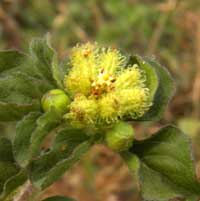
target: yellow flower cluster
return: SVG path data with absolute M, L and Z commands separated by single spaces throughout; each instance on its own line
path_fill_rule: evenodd
M 140 117 L 148 110 L 151 105 L 149 90 L 145 85 L 145 81 L 146 79 L 145 74 L 139 66 L 135 64 L 132 66 L 126 66 L 126 57 L 121 54 L 118 50 L 109 48 L 100 47 L 96 44 L 87 43 L 83 45 L 79 45 L 72 49 L 71 56 L 71 68 L 69 72 L 65 77 L 64 82 L 65 89 L 72 99 L 73 100 L 69 106 L 69 111 L 65 116 L 66 119 L 78 125 L 99 124 L 108 124 L 116 122 L 125 117 L 130 116 L 135 119 Z

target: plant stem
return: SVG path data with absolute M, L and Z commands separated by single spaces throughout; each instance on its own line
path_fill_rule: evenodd
M 13 201 L 36 201 L 37 197 L 38 199 L 39 193 L 38 189 L 37 189 L 32 185 L 30 181 L 27 181 L 20 190 L 14 198 Z

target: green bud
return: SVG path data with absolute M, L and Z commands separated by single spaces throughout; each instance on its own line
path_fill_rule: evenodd
M 65 114 L 68 108 L 69 103 L 70 105 L 70 100 L 66 93 L 63 91 L 59 89 L 53 89 L 48 92 L 43 96 L 41 101 L 42 107 L 45 112 L 49 110 L 52 107 L 54 107 L 57 111 L 60 114 Z
M 125 122 L 118 122 L 109 130 L 107 132 L 105 136 L 105 140 L 108 147 L 115 151 L 119 152 L 127 150 L 132 144 L 133 143 L 134 135 L 134 130 L 130 124 Z

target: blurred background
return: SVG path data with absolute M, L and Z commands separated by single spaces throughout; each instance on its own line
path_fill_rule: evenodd
M 54 48 L 56 49 L 61 59 L 65 58 L 68 54 L 70 48 L 77 43 L 92 41 L 96 41 L 102 44 L 120 48 L 124 51 L 130 53 L 135 53 L 145 56 L 153 56 L 171 71 L 177 86 L 177 91 L 162 119 L 158 122 L 137 124 L 134 125 L 137 131 L 138 138 L 143 138 L 148 136 L 157 130 L 165 124 L 172 123 L 176 124 L 188 135 L 192 138 L 196 162 L 196 170 L 200 179 L 200 62 L 200 0 L 0 0 L 0 49 L 8 49 L 13 48 L 21 50 L 26 50 L 32 37 L 39 36 L 44 36 L 48 31 L 51 35 Z M 127 167 L 121 161 L 120 157 L 103 146 L 95 146 L 85 157 L 80 163 L 65 175 L 55 184 L 45 191 L 45 196 L 57 194 L 61 194 L 73 197 L 80 201 L 140 201 L 138 190 L 138 184 L 136 180 L 132 179 Z M 8 128 L 4 123 L 0 123 L 1 135 L 7 135 L 11 137 L 13 127 L 12 123 Z

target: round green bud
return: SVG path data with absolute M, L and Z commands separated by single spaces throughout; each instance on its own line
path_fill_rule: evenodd
M 115 124 L 111 129 L 107 131 L 105 137 L 105 141 L 108 147 L 115 151 L 119 152 L 127 150 L 132 145 L 134 137 L 134 130 L 130 124 L 125 122 L 119 122 Z
M 54 107 L 59 114 L 65 114 L 68 108 L 69 103 L 70 105 L 70 100 L 67 94 L 63 91 L 59 89 L 53 89 L 48 92 L 43 96 L 41 101 L 42 107 L 45 112 L 49 110 L 50 108 Z

